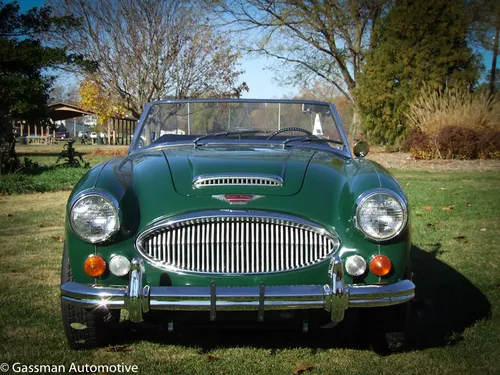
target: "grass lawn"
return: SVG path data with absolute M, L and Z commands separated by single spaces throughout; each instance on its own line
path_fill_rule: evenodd
M 500 176 L 496 173 L 434 173 L 393 170 L 407 192 L 410 200 L 414 247 L 412 257 L 417 296 L 412 304 L 411 329 L 411 351 L 382 358 L 348 338 L 357 330 L 347 324 L 333 330 L 304 334 L 299 331 L 203 330 L 168 333 L 166 329 L 127 330 L 108 347 L 92 351 L 77 352 L 69 350 L 63 333 L 59 302 L 59 277 L 64 217 L 64 206 L 69 192 L 0 196 L 0 235 L 2 239 L 0 286 L 0 362 L 30 364 L 64 364 L 68 371 L 70 364 L 137 365 L 140 374 L 287 374 L 300 373 L 300 368 L 311 367 L 304 373 L 319 374 L 499 374 L 500 320 L 500 255 L 498 247 L 500 192 Z
M 0 175 L 0 193 L 14 194 L 55 191 L 64 189 L 68 190 L 87 172 L 88 168 L 69 168 L 62 165 L 66 160 L 62 159 L 58 162 L 59 157 L 65 143 L 61 142 L 53 145 L 16 145 L 16 151 L 22 163 L 27 157 L 31 162 L 39 165 L 29 167 L 22 170 L 22 173 L 16 173 L 8 175 Z M 91 167 L 97 164 L 107 160 L 113 156 L 126 154 L 128 146 L 86 145 L 75 143 L 75 150 L 82 155 L 83 162 L 88 162 Z

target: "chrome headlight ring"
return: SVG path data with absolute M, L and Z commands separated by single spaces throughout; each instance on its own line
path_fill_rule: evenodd
M 355 227 L 359 230 L 368 238 L 378 242 L 389 240 L 399 235 L 405 229 L 408 219 L 408 210 L 406 201 L 400 195 L 389 189 L 380 188 L 367 191 L 360 195 L 356 202 L 356 208 L 354 217 Z M 379 233 L 384 231 L 388 233 Z
M 94 243 L 104 242 L 116 233 L 120 228 L 121 222 L 120 218 L 121 214 L 118 202 L 114 197 L 105 191 L 97 190 L 88 190 L 80 193 L 72 200 L 71 206 L 69 212 L 69 221 L 72 231 L 81 239 L 87 242 Z

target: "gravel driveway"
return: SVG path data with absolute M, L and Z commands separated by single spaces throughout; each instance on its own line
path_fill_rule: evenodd
M 428 171 L 430 172 L 445 171 L 471 172 L 476 171 L 500 171 L 500 160 L 416 160 L 408 153 L 396 152 L 370 152 L 367 157 L 369 159 L 377 162 L 387 168 Z

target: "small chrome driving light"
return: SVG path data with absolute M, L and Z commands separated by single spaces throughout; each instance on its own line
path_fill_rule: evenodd
M 112 257 L 109 263 L 109 269 L 112 274 L 116 276 L 121 277 L 126 275 L 129 273 L 131 266 L 130 262 L 126 257 L 119 255 L 117 255 Z
M 364 258 L 359 255 L 353 255 L 351 256 L 350 256 L 346 259 L 345 264 L 346 272 L 350 275 L 355 277 L 363 275 L 365 273 L 367 266 L 367 264 Z

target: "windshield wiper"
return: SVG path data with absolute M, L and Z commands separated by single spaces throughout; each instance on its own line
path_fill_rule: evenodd
M 283 148 L 287 146 L 289 142 L 299 141 L 303 143 L 309 143 L 313 142 L 324 143 L 332 143 L 340 145 L 344 145 L 344 142 L 332 139 L 321 138 L 308 136 L 303 136 L 299 137 L 289 138 L 285 140 L 284 140 L 282 144 Z
M 211 133 L 200 136 L 195 139 L 194 139 L 193 143 L 195 147 L 197 146 L 199 141 L 206 138 L 215 137 L 224 137 L 232 135 L 243 135 L 252 134 L 265 133 L 265 131 L 259 130 L 243 130 L 239 131 L 230 131 L 214 133 Z

